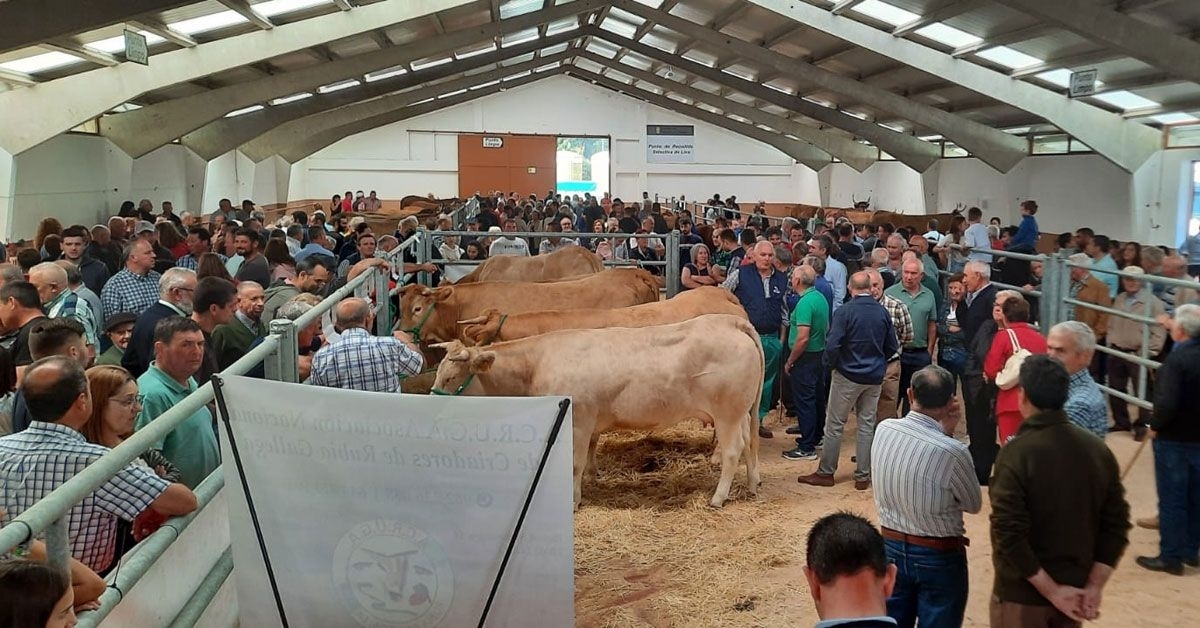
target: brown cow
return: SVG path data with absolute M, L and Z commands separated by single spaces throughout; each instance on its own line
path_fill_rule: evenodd
M 546 255 L 538 255 L 529 257 L 504 255 L 492 257 L 476 267 L 473 271 L 460 279 L 457 284 L 471 283 L 485 281 L 555 281 L 598 273 L 604 269 L 601 258 L 582 246 L 568 246 Z
M 406 286 L 401 292 L 400 329 L 413 331 L 417 341 L 447 342 L 457 337 L 457 321 L 479 316 L 487 309 L 496 309 L 509 314 L 556 309 L 616 308 L 653 302 L 659 299 L 658 286 L 652 274 L 640 269 L 612 269 L 576 280 L 544 283 L 522 282 L 485 282 L 430 288 L 417 285 Z
M 582 477 L 589 464 L 594 466 L 595 449 L 600 434 L 615 429 L 651 430 L 695 418 L 714 425 L 721 466 L 720 480 L 709 504 L 718 508 L 727 500 L 738 460 L 745 455 L 749 493 L 756 494 L 759 486 L 757 412 L 762 387 L 746 384 L 762 380 L 764 359 L 758 335 L 745 318 L 713 313 L 682 323 L 636 329 L 620 328 L 559 331 L 483 347 L 468 347 L 457 341 L 446 343 L 447 357 L 438 368 L 434 392 L 490 396 L 531 396 L 566 395 L 572 398 L 574 462 L 574 501 L 580 505 Z M 612 357 L 650 351 L 654 360 L 627 360 L 614 370 Z M 663 391 L 682 391 L 686 394 L 665 395 Z
M 683 292 L 671 299 L 622 308 L 589 310 L 556 310 L 502 315 L 499 310 L 489 309 L 482 316 L 460 322 L 459 338 L 466 345 L 479 345 L 522 338 L 565 329 L 593 329 L 613 327 L 637 328 L 683 322 L 707 314 L 728 314 L 747 318 L 745 310 L 731 293 L 721 288 L 709 286 Z

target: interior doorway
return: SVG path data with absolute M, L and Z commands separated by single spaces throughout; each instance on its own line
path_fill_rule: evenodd
M 582 195 L 586 192 L 600 198 L 610 190 L 611 155 L 610 148 L 610 138 L 606 136 L 584 136 L 580 137 L 558 136 L 556 144 L 556 191 L 565 195 Z

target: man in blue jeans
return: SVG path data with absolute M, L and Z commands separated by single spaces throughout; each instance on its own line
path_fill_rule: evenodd
M 873 448 L 875 502 L 879 513 L 888 560 L 897 566 L 897 583 L 887 601 L 888 615 L 904 628 L 919 623 L 922 628 L 955 627 L 962 626 L 968 596 L 968 572 L 963 512 L 979 513 L 983 501 L 969 449 L 952 436 L 961 416 L 953 375 L 939 366 L 928 366 L 914 373 L 907 394 L 911 411 L 902 418 L 881 422 L 876 430 Z
M 1175 343 L 1158 373 L 1151 424 L 1155 437 L 1153 442 L 1156 484 L 1159 500 L 1160 554 L 1155 557 L 1138 557 L 1135 562 L 1147 569 L 1182 575 L 1184 564 L 1194 567 L 1200 566 L 1200 417 L 1194 410 L 1200 403 L 1200 306 L 1192 304 L 1178 306 L 1170 326 L 1171 336 Z
M 829 302 L 815 287 L 816 274 L 813 268 L 808 266 L 798 266 L 791 273 L 792 290 L 801 295 L 790 316 L 788 329 L 792 345 L 791 351 L 784 361 L 784 369 L 789 379 L 799 422 L 800 437 L 796 439 L 797 447 L 783 452 L 783 457 L 792 460 L 812 460 L 817 458 L 816 446 L 820 439 L 824 426 L 823 416 L 820 412 L 819 396 L 824 392 L 825 370 L 823 359 L 826 336 L 830 323 Z

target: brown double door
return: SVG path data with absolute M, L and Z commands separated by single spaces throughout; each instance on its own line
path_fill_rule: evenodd
M 516 135 L 508 134 L 459 134 L 458 142 L 459 197 L 466 198 L 478 192 L 485 194 L 497 190 L 507 193 L 516 191 L 520 197 L 527 197 L 531 192 L 540 198 L 556 187 L 556 138 L 551 136 Z

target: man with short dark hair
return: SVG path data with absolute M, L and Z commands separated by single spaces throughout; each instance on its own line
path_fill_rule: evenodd
M 0 325 L 12 335 L 10 343 L 7 348 L 17 369 L 19 379 L 26 366 L 33 362 L 29 346 L 29 337 L 34 325 L 46 319 L 41 308 L 42 303 L 36 287 L 31 283 L 23 281 L 5 283 L 0 289 Z
M 87 442 L 80 431 L 92 415 L 92 401 L 83 367 L 73 360 L 56 356 L 43 359 L 31 365 L 20 387 L 34 421 L 23 432 L 0 438 L 0 486 L 6 487 L 5 508 L 9 517 L 16 517 L 109 452 L 109 448 Z M 116 518 L 132 521 L 149 509 L 162 516 L 187 514 L 197 508 L 196 497 L 184 486 L 166 482 L 144 465 L 128 464 L 102 486 L 73 506 L 68 515 L 68 530 L 72 556 L 93 570 L 102 571 L 111 566 L 117 545 Z
M 883 538 L 869 521 L 854 513 L 840 512 L 822 518 L 813 525 L 808 534 L 804 572 L 819 617 L 823 620 L 817 624 L 818 628 L 846 627 L 865 628 L 882 628 L 897 625 L 896 621 L 887 615 L 887 600 L 895 587 L 897 567 L 887 562 Z
M 197 283 L 196 272 L 178 267 L 167 270 L 159 280 L 159 300 L 139 315 L 134 325 L 132 338 L 123 355 L 121 365 L 136 378 L 146 371 L 154 357 L 155 330 L 159 321 L 172 316 L 190 316 L 193 308 L 193 299 Z
M 151 243 L 138 238 L 126 246 L 123 252 L 125 260 L 125 267 L 110 278 L 100 295 L 104 306 L 104 317 L 106 318 L 120 312 L 131 312 L 139 314 L 158 301 L 160 273 L 154 271 L 155 257 Z
M 86 249 L 89 236 L 88 230 L 82 225 L 73 225 L 63 230 L 62 235 L 62 242 L 63 258 L 76 265 L 83 277 L 83 282 L 89 289 L 98 294 L 102 291 L 104 285 L 110 277 L 110 272 L 103 262 L 93 259 L 87 255 Z
M 204 358 L 204 336 L 198 324 L 189 318 L 173 316 L 159 321 L 154 330 L 154 360 L 144 374 L 137 379 L 139 391 L 144 398 L 142 411 L 137 420 L 137 428 L 141 429 L 196 391 L 198 387 L 193 375 L 199 370 Z M 220 454 L 209 408 L 201 406 L 162 439 L 154 443 L 150 448 L 159 449 L 178 468 L 182 476 L 182 483 L 193 489 L 220 465 Z
M 336 259 L 336 257 L 332 251 L 333 243 L 330 242 L 322 222 L 313 225 L 308 228 L 308 233 L 309 243 L 302 247 L 299 252 L 293 255 L 294 260 L 298 263 L 310 255 L 319 254 Z
M 212 234 L 206 227 L 193 227 L 188 230 L 186 241 L 189 253 L 177 259 L 176 267 L 193 270 L 198 270 L 199 258 L 205 253 L 213 252 L 211 242 Z M 228 262 L 228 258 L 216 252 L 222 263 Z
M 405 332 L 397 331 L 390 337 L 376 337 L 369 332 L 375 318 L 369 301 L 355 297 L 348 297 L 335 307 L 335 327 L 339 334 L 337 341 L 322 348 L 313 356 L 309 384 L 337 388 L 378 392 L 400 392 L 400 378 L 420 373 L 424 359 L 419 349 Z
M 269 264 L 265 257 L 261 252 L 264 243 L 260 232 L 244 228 L 235 233 L 235 248 L 238 254 L 244 258 L 235 276 L 236 280 L 240 282 L 247 281 L 254 282 L 262 286 L 268 286 L 271 281 L 271 272 Z
M 911 409 L 905 417 L 879 423 L 872 447 L 875 499 L 889 560 L 898 567 L 896 587 L 888 600 L 888 614 L 904 627 L 918 621 L 922 627 L 961 627 L 967 603 L 968 572 L 963 512 L 978 513 L 982 507 L 982 497 L 968 448 L 952 436 L 961 417 L 953 375 L 939 366 L 927 366 L 913 373 L 906 395 Z
M 44 358 L 57 355 L 73 360 L 85 369 L 90 364 L 91 354 L 85 343 L 83 327 L 76 320 L 66 318 L 39 319 L 30 326 L 29 345 L 30 354 L 35 362 Z M 22 391 L 18 390 L 12 403 L 12 433 L 20 432 L 27 428 L 33 419 Z
M 982 222 L 982 210 L 977 207 L 970 207 L 967 212 L 967 226 L 963 234 L 961 244 L 969 261 L 979 261 L 990 265 L 993 257 L 990 253 L 991 243 L 987 228 Z
M 320 295 L 324 294 L 327 285 L 334 279 L 335 263 L 332 257 L 317 254 L 309 256 L 296 263 L 296 277 L 292 279 L 283 278 L 276 281 L 264 294 L 265 301 L 262 320 L 269 322 L 277 318 L 277 311 L 279 307 L 301 293 Z
M 1047 355 L 1031 355 L 1022 362 L 1019 378 L 1019 407 L 1024 419 L 1016 435 L 999 451 L 990 485 L 992 550 L 995 579 L 991 608 L 992 628 L 1022 628 L 1038 626 L 1077 626 L 1098 616 L 1102 590 L 1128 544 L 1129 510 L 1115 457 L 1104 443 L 1070 423 L 1063 409 L 1068 397 L 1069 377 L 1065 366 Z
M 200 327 L 204 335 L 204 359 L 200 368 L 194 376 L 197 382 L 207 382 L 212 375 L 220 370 L 219 360 L 212 339 L 211 335 L 216 326 L 230 323 L 234 318 L 237 307 L 237 288 L 231 281 L 217 277 L 205 277 L 197 282 L 193 300 L 193 306 L 191 317 Z
M 1120 290 L 1120 280 L 1119 276 L 1110 271 L 1118 271 L 1118 266 L 1110 251 L 1112 247 L 1110 238 L 1103 235 L 1094 235 L 1084 251 L 1092 260 L 1092 274 L 1109 287 L 1109 297 L 1115 300 Z
M 827 236 L 823 235 L 812 238 L 810 242 L 810 254 L 820 258 L 824 261 L 825 265 L 824 277 L 829 283 L 833 291 L 833 300 L 832 305 L 834 312 L 846 301 L 848 278 L 847 267 L 832 256 L 833 241 Z

